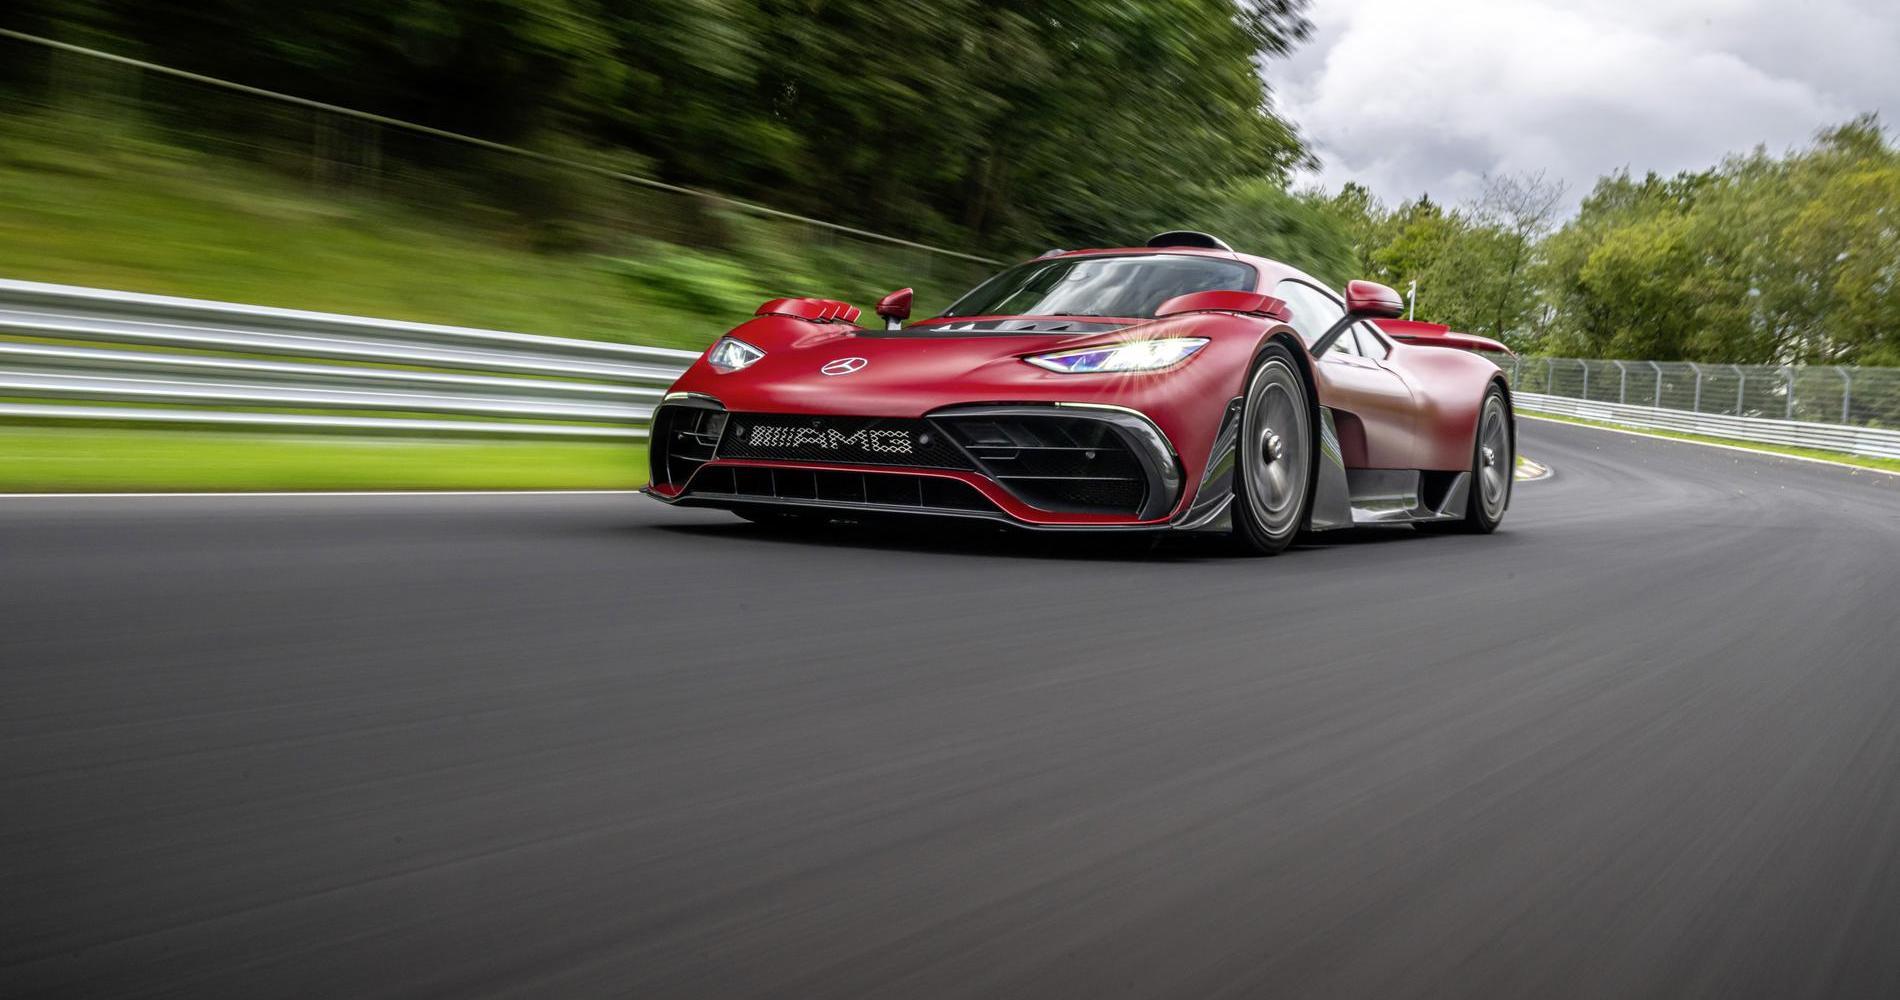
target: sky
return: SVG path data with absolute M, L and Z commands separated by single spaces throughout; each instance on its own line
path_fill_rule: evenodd
M 1292 56 L 1269 64 L 1267 74 L 1278 108 L 1296 122 L 1323 163 L 1303 179 L 1333 190 L 1354 179 L 1391 204 L 1426 193 L 1443 202 L 1473 199 L 1488 174 L 1542 171 L 1567 186 L 1566 204 L 1573 207 L 1600 175 L 1621 167 L 1667 174 L 1712 166 L 1725 154 L 1765 145 L 1775 153 L 1804 143 L 1819 129 L 1873 111 L 1892 129 L 1900 125 L 1900 0 L 1312 0 L 1313 35 Z

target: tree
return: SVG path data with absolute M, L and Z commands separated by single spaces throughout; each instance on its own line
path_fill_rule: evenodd
M 1204 193 L 1200 199 L 1202 206 L 1187 224 L 1217 234 L 1240 251 L 1284 261 L 1338 287 L 1359 274 L 1352 244 L 1338 213 L 1316 195 L 1292 195 L 1277 178 L 1256 177 Z
M 1203 193 L 1261 177 L 1281 184 L 1307 154 L 1292 126 L 1272 110 L 1263 73 L 1266 58 L 1287 52 L 1308 32 L 1303 0 L 424 0 L 395 4 L 355 0 L 273 6 L 224 0 L 31 0 L 16 21 L 201 73 L 508 143 L 649 163 L 660 178 L 897 234 L 1002 249 L 1121 241 L 1193 214 Z M 465 148 L 392 131 L 387 155 L 463 172 L 492 169 Z M 260 135 L 251 103 L 222 121 L 194 114 L 192 127 Z M 284 142 L 309 143 L 307 117 L 284 114 Z M 513 175 L 499 167 L 490 190 L 509 191 Z
M 1480 272 L 1482 279 L 1493 287 L 1486 297 L 1492 301 L 1489 334 L 1495 339 L 1520 346 L 1534 342 L 1535 336 L 1529 328 L 1538 311 L 1538 295 L 1532 270 L 1539 245 L 1553 228 L 1566 187 L 1540 171 L 1533 173 L 1495 175 L 1488 177 L 1474 213 L 1478 229 L 1488 230 L 1482 240 L 1488 251 L 1482 255 L 1489 267 Z

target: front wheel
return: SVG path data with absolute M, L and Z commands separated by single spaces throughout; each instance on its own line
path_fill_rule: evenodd
M 1233 506 L 1233 537 L 1242 552 L 1261 555 L 1277 555 L 1289 545 L 1306 520 L 1311 500 L 1315 470 L 1311 411 L 1307 388 L 1289 351 L 1276 344 L 1263 352 L 1249 377 L 1241 415 L 1241 432 L 1235 464 L 1235 496 Z

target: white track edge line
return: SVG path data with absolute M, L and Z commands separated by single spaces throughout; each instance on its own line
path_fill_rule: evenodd
M 525 489 L 521 490 L 435 490 L 281 491 L 75 492 L 0 493 L 0 499 L 39 499 L 220 498 L 349 497 L 550 496 L 577 495 L 638 495 L 641 491 L 637 489 Z
M 1758 448 L 1677 437 L 1597 424 L 1546 416 L 1520 410 L 1516 416 L 1587 429 L 1617 433 L 1663 441 L 1733 451 L 1765 458 L 1793 460 L 1891 476 L 1900 476 L 1900 470 L 1891 470 L 1826 459 L 1765 450 Z

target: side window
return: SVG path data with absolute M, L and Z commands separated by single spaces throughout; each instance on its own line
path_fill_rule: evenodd
M 1372 330 L 1369 324 L 1362 323 L 1357 325 L 1356 332 L 1360 347 L 1360 353 L 1366 357 L 1376 359 L 1384 359 L 1389 353 L 1389 349 L 1377 333 Z
M 1308 346 L 1317 341 L 1344 313 L 1343 307 L 1329 295 L 1312 286 L 1296 280 L 1288 279 L 1279 283 L 1273 294 L 1287 303 L 1291 314 L 1289 323 Z

